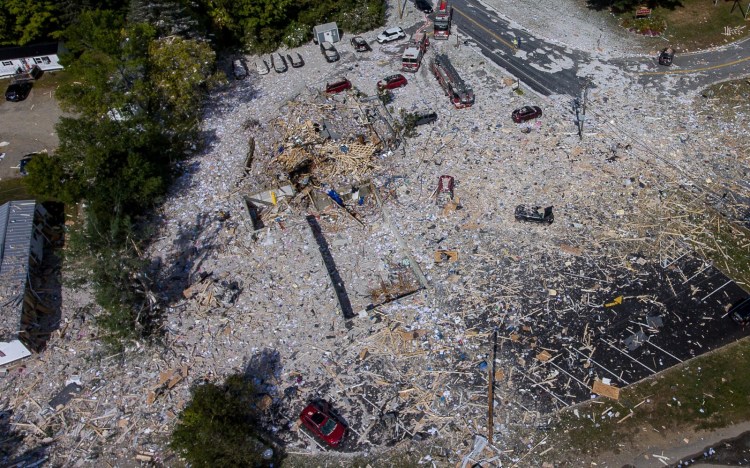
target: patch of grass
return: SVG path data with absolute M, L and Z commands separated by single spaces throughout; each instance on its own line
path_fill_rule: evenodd
M 9 201 L 34 199 L 34 197 L 29 194 L 21 178 L 14 178 L 0 181 L 0 205 L 1 205 Z
M 750 23 L 745 20 L 737 8 L 732 12 L 732 2 L 720 1 L 715 7 L 712 2 L 702 0 L 683 0 L 673 9 L 658 7 L 653 9 L 652 17 L 654 22 L 666 21 L 666 29 L 663 37 L 681 52 L 703 49 L 721 45 L 737 40 L 750 34 Z M 618 15 L 624 27 L 643 27 L 649 20 L 634 20 L 634 11 L 629 11 Z M 723 35 L 725 27 L 735 28 L 745 26 L 744 30 L 732 36 Z M 743 8 L 747 7 L 747 2 L 743 2 Z
M 714 429 L 750 419 L 750 374 L 736 371 L 750 366 L 750 340 L 745 339 L 714 352 L 704 355 L 622 390 L 619 401 L 602 400 L 602 404 L 590 402 L 577 406 L 578 417 L 570 407 L 561 413 L 550 434 L 554 441 L 550 446 L 559 447 L 549 451 L 549 460 L 559 460 L 614 449 L 613 441 L 625 442 L 632 439 L 642 432 L 655 430 L 662 433 L 682 429 Z

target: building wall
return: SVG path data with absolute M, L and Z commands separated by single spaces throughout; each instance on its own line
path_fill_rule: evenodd
M 34 65 L 38 65 L 43 71 L 59 70 L 64 67 L 59 62 L 59 57 L 55 54 L 42 56 L 13 59 L 0 61 L 0 77 L 10 76 L 16 73 L 16 69 L 20 68 L 24 71 L 30 70 Z

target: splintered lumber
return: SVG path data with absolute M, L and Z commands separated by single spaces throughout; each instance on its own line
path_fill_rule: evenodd
M 592 388 L 592 392 L 598 395 L 608 397 L 618 401 L 619 395 L 620 389 L 616 387 L 609 385 L 605 384 L 596 378 Z
M 435 263 L 440 263 L 444 262 L 453 263 L 458 261 L 459 256 L 458 251 L 444 250 L 437 250 L 434 254 L 434 259 Z

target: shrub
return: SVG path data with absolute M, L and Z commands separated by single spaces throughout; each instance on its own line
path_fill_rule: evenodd
M 243 375 L 233 375 L 228 377 L 223 385 L 207 383 L 194 386 L 191 390 L 191 400 L 179 416 L 179 421 L 172 435 L 171 447 L 185 457 L 193 467 L 250 467 L 279 463 L 284 456 L 262 429 L 256 403 L 256 390 L 250 381 Z M 273 449 L 273 457 L 269 459 L 264 458 L 264 452 L 269 449 Z

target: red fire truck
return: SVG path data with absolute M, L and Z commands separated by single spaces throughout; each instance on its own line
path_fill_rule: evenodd
M 425 52 L 429 43 L 427 35 L 423 33 L 422 38 L 406 48 L 402 56 L 402 71 L 409 72 L 417 72 L 421 64 Z
M 434 39 L 446 40 L 449 38 L 451 31 L 452 9 L 449 5 L 447 0 L 441 0 L 435 13 L 434 24 Z
M 463 108 L 472 106 L 474 102 L 475 98 L 472 87 L 464 82 L 445 55 L 439 54 L 432 60 L 431 69 L 446 93 L 456 108 Z

